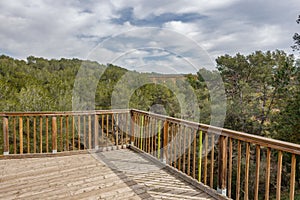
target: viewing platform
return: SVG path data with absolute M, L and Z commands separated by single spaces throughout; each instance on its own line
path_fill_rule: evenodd
M 30 158 L 18 159 L 0 160 L 1 174 L 1 182 L 0 189 L 1 199 L 217 199 L 203 191 L 200 186 L 194 186 L 178 175 L 177 173 L 149 160 L 142 155 L 129 149 L 123 149 L 119 150 L 109 151 L 94 153 L 90 153 L 86 151 L 79 154 L 73 154 L 61 156 Z M 223 199 L 219 195 L 214 195 L 220 199 Z
M 300 195 L 299 181 L 296 177 L 300 173 L 299 166 L 300 145 L 280 141 L 198 123 L 142 111 L 132 109 L 122 110 L 74 112 L 37 112 L 15 113 L 0 113 L 3 123 L 3 127 L 0 139 L 0 166 L 1 170 L 0 183 L 0 199 L 161 199 L 293 199 Z

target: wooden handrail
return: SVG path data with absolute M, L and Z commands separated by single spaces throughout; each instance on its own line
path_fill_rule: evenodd
M 270 138 L 268 138 L 252 134 L 248 134 L 243 132 L 236 131 L 224 128 L 217 127 L 195 122 L 185 120 L 153 113 L 149 112 L 132 109 L 131 111 L 150 116 L 161 120 L 165 120 L 171 122 L 180 123 L 195 129 L 205 131 L 214 134 L 218 135 L 222 135 L 230 138 L 239 140 L 244 142 L 248 142 L 254 144 L 260 145 L 264 147 L 270 147 L 270 148 L 300 155 L 300 145 Z
M 163 157 L 158 153 L 156 157 L 164 161 L 171 166 L 208 186 L 214 187 L 214 163 L 217 165 L 217 184 L 219 192 L 231 198 L 234 196 L 238 199 L 242 196 L 246 199 L 253 197 L 255 200 L 264 195 L 265 199 L 268 199 L 276 194 L 276 199 L 280 199 L 282 179 L 287 172 L 282 167 L 287 164 L 283 162 L 283 153 L 291 155 L 291 166 L 290 173 L 285 178 L 290 176 L 290 184 L 285 186 L 290 188 L 290 198 L 294 199 L 295 189 L 296 159 L 296 155 L 300 155 L 300 145 L 246 133 L 213 126 L 162 115 L 149 112 L 131 109 L 131 116 L 137 122 L 145 118 L 157 121 L 157 123 L 164 126 L 156 126 L 157 130 L 158 138 L 157 142 L 163 144 L 162 147 L 158 146 L 151 147 L 150 152 L 160 152 L 160 147 L 163 152 Z M 260 168 L 262 163 L 265 164 L 265 187 L 264 194 L 259 191 L 260 177 Z M 135 131 L 144 130 L 147 124 L 137 124 L 137 128 L 131 130 Z M 271 173 L 276 175 L 276 188 L 271 181 Z M 149 152 L 145 147 L 134 142 L 137 147 L 144 151 Z M 255 173 L 250 177 L 250 169 L 255 167 Z M 214 162 L 214 154 L 218 153 L 218 161 Z M 189 140 L 189 145 L 186 144 L 186 138 L 192 137 L 193 141 Z M 255 152 L 255 166 L 251 156 Z M 250 184 L 254 185 L 253 191 L 250 191 Z M 163 136 L 161 139 L 160 135 L 163 127 Z M 235 184 L 235 193 L 233 190 L 232 184 Z M 143 141 L 138 138 L 134 141 Z M 234 175 L 232 168 L 236 169 Z M 150 135 L 145 130 L 145 135 Z M 210 171 L 207 170 L 210 164 Z M 254 176 L 255 180 L 250 179 Z M 271 166 L 277 166 L 275 169 Z M 187 129 L 192 130 L 187 132 Z
M 300 153 L 300 145 L 255 135 L 176 118 L 134 109 L 120 109 L 116 110 L 71 111 L 55 112 L 0 112 L 3 124 L 3 154 L 8 155 L 10 150 L 13 154 L 47 153 L 52 150 L 52 153 L 96 148 L 100 145 L 108 149 L 110 145 L 133 145 L 161 160 L 180 171 L 210 187 L 218 187 L 219 191 L 229 197 L 234 196 L 238 198 L 243 195 L 246 200 L 252 193 L 249 188 L 251 177 L 255 177 L 253 193 L 254 199 L 258 199 L 260 185 L 259 174 L 265 173 L 265 187 L 264 194 L 267 200 L 273 192 L 279 200 L 281 193 L 282 173 L 286 173 L 283 156 L 287 154 L 291 155 L 290 187 L 290 197 L 294 199 L 296 169 L 296 158 Z M 272 187 L 270 174 L 275 172 L 272 168 L 276 164 L 276 193 Z M 255 176 L 250 176 L 251 163 L 255 151 Z M 260 166 L 263 162 L 266 170 L 261 172 Z M 232 168 L 236 169 L 234 175 Z M 275 149 L 277 154 L 273 154 Z
M 47 111 L 39 112 L 40 111 L 32 112 L 0 112 L 0 117 L 6 117 L 4 116 L 11 117 L 32 116 L 58 116 L 77 115 L 84 115 L 103 114 L 108 114 L 125 113 L 129 113 L 130 110 L 128 109 L 117 109 L 115 110 L 102 110 L 84 111 L 54 111 L 56 112 L 51 111 Z

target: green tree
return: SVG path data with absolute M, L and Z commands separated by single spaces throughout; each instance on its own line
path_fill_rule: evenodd
M 232 57 L 228 55 L 222 56 L 217 59 L 218 69 L 220 71 L 224 81 L 227 97 L 227 113 L 226 126 L 235 130 L 239 130 L 260 135 L 270 135 L 270 127 L 271 118 L 276 115 L 276 111 L 280 111 L 285 101 L 286 93 L 290 85 L 295 69 L 294 62 L 294 58 L 292 55 L 288 55 L 282 51 L 277 50 L 273 52 L 268 51 L 264 53 L 265 52 L 258 51 L 252 54 L 245 56 L 238 54 Z

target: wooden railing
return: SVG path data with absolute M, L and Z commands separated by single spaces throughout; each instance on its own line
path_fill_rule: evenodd
M 282 190 L 286 193 L 288 193 L 289 199 L 294 199 L 296 182 L 295 181 L 296 173 L 300 173 L 299 169 L 296 169 L 296 157 L 300 155 L 300 145 L 290 143 L 235 131 L 211 126 L 146 112 L 137 110 L 131 110 L 132 125 L 131 130 L 132 135 L 131 139 L 135 146 L 183 172 L 202 183 L 216 189 L 221 193 L 235 199 L 268 199 L 273 198 L 280 199 Z
M 88 149 L 92 149 L 100 147 L 106 147 L 117 144 L 124 145 L 128 143 L 129 138 L 127 133 L 129 121 L 128 118 L 129 110 L 117 110 L 115 111 L 98 111 L 76 112 L 46 112 L 6 113 L 0 113 L 3 123 L 3 145 L 1 145 L 0 152 L 5 155 L 12 154 L 37 153 L 43 153 L 69 151 Z M 116 127 L 122 127 L 122 130 L 121 130 Z
M 122 146 L 131 144 L 191 177 L 231 198 L 238 199 L 269 199 L 273 198 L 280 199 L 281 193 L 288 194 L 290 199 L 294 199 L 295 191 L 299 191 L 299 185 L 296 180 L 296 175 L 300 174 L 299 165 L 300 145 L 280 141 L 198 123 L 132 109 L 130 110 L 96 111 L 76 112 L 37 112 L 15 113 L 0 113 L 3 123 L 3 128 L 0 138 L 0 153 L 5 155 L 14 154 L 51 153 L 88 149 L 107 148 L 111 146 Z

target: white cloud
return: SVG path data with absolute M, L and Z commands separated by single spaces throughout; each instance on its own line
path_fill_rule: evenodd
M 154 48 L 150 51 L 137 51 L 125 59 L 128 64 L 136 63 L 143 66 L 156 61 L 158 56 L 165 56 L 165 60 L 161 60 L 157 63 L 165 67 L 166 61 L 175 62 L 177 58 L 169 59 L 168 54 L 176 53 L 183 58 L 195 61 L 203 57 L 206 49 L 212 58 L 228 53 L 233 54 L 238 52 L 245 53 L 250 53 L 256 50 L 273 50 L 277 48 L 291 52 L 292 35 L 299 30 L 299 26 L 295 23 L 299 10 L 300 2 L 296 0 L 291 0 L 287 3 L 283 1 L 259 0 L 248 1 L 236 0 L 214 0 L 150 1 L 127 0 L 105 1 L 71 1 L 30 0 L 24 1 L 16 0 L 0 1 L 0 18 L 1 22 L 0 29 L 0 53 L 8 54 L 15 57 L 24 58 L 30 55 L 52 58 L 69 57 L 78 57 L 84 59 L 91 56 L 90 51 L 98 44 L 109 38 L 118 38 L 96 52 L 102 54 L 105 61 L 98 60 L 104 63 L 108 60 L 121 56 L 126 52 L 139 48 Z M 123 16 L 121 11 L 127 8 L 132 8 L 133 16 L 129 16 L 128 20 L 121 23 L 114 23 L 112 20 Z M 154 23 L 157 28 L 165 28 L 175 32 L 170 34 L 163 29 L 139 28 L 148 26 L 148 22 L 154 19 L 158 21 Z M 196 42 L 203 49 L 199 52 L 194 50 Z M 135 60 L 134 57 L 143 57 L 147 60 Z M 199 17 L 190 19 L 182 14 Z M 174 18 L 164 18 L 170 12 Z M 129 31 L 138 27 L 138 31 Z M 122 37 L 118 37 L 118 33 L 123 33 Z M 142 54 L 137 56 L 138 52 Z

